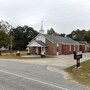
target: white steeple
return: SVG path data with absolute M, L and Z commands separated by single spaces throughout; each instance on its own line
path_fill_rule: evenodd
M 39 31 L 40 34 L 44 34 L 43 25 L 43 21 L 41 21 L 41 27 Z

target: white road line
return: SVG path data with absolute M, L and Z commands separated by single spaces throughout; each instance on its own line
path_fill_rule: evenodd
M 54 87 L 59 89 L 66 90 L 71 90 L 63 87 L 57 86 L 53 84 L 49 83 L 39 80 L 31 78 L 30 78 L 20 75 L 6 71 L 2 70 L 0 70 L 0 72 L 1 72 L 11 75 L 22 78 L 29 80 L 30 80 L 43 84 Z

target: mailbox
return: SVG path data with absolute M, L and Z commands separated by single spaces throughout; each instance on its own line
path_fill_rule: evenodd
M 82 58 L 82 51 L 78 51 L 76 52 L 75 50 L 74 54 L 74 58 L 77 62 L 76 67 L 79 68 L 80 66 L 80 58 Z
M 82 58 L 82 51 L 78 51 L 76 52 L 75 50 L 74 55 L 74 59 L 78 59 Z

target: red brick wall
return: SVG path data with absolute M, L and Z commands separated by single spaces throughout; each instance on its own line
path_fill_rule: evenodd
M 62 46 L 61 43 L 57 48 L 57 44 L 52 43 L 52 42 L 47 39 L 46 40 L 46 46 L 47 44 L 46 51 L 46 55 L 57 55 L 57 50 L 58 48 L 59 55 L 64 54 L 65 55 L 69 54 L 73 54 L 74 52 L 74 48 L 75 46 L 75 51 L 78 51 L 78 45 L 66 45 L 63 44 Z M 85 45 L 80 45 L 79 48 L 79 50 L 83 52 L 84 54 L 84 52 L 88 52 L 89 51 L 89 47 L 88 46 L 86 50 L 85 47 Z M 30 50 L 31 54 L 35 54 L 35 48 L 30 48 Z M 70 49 L 70 46 L 71 46 L 71 51 L 70 51 L 69 47 Z
M 82 51 L 84 53 L 89 51 L 89 47 L 86 46 L 85 48 L 85 45 L 80 45 L 80 51 Z
M 74 47 L 76 52 L 77 50 L 78 52 L 78 45 L 62 45 L 62 54 L 66 55 L 67 54 L 73 54 L 74 52 Z M 71 46 L 71 51 L 70 49 Z
M 57 48 L 58 48 L 59 55 L 62 54 L 66 55 L 69 54 L 73 54 L 74 52 L 74 47 L 76 52 L 77 50 L 78 52 L 78 45 L 60 45 L 57 47 L 57 44 L 55 44 L 51 42 L 47 39 L 46 40 L 46 46 L 47 44 L 46 53 L 48 55 L 57 55 Z M 71 46 L 71 51 L 70 49 Z
M 65 54 L 63 55 L 69 54 L 69 45 L 62 45 L 62 54 Z
M 47 39 L 46 40 L 46 46 L 47 44 L 46 53 L 48 55 L 56 55 L 57 51 L 57 45 L 51 42 Z
M 78 45 L 72 45 L 73 48 L 71 53 L 73 53 L 75 51 L 80 51 L 80 46 Z

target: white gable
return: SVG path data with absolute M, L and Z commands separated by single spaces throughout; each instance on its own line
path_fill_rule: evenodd
M 29 43 L 28 46 L 29 47 L 40 47 L 42 46 L 35 41 L 33 41 Z
M 36 39 L 37 40 L 41 41 L 45 43 L 45 36 L 41 34 L 37 36 Z

